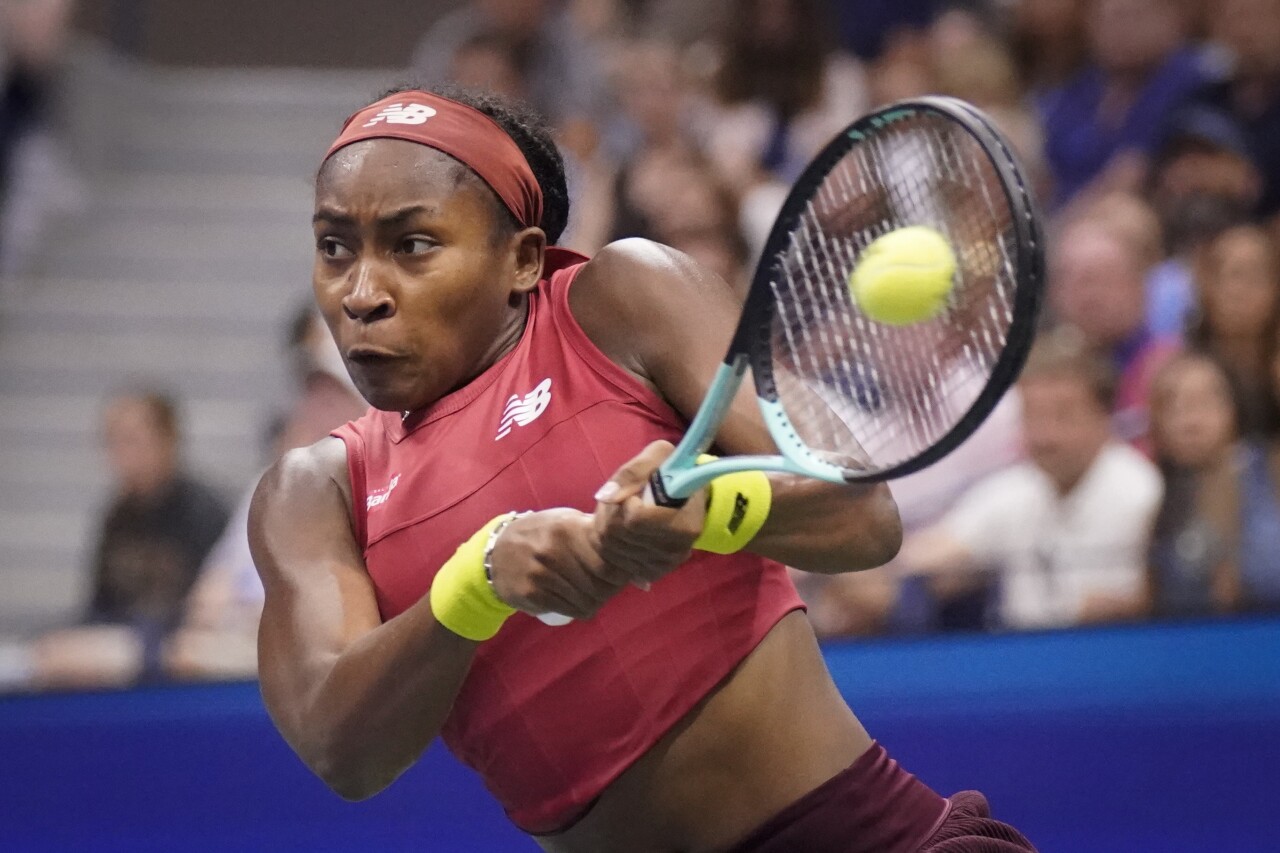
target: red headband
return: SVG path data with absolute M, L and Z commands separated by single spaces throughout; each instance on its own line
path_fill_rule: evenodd
M 467 105 L 425 91 L 413 90 L 390 95 L 358 111 L 348 118 L 342 130 L 325 155 L 326 159 L 340 149 L 355 142 L 373 138 L 393 138 L 407 140 L 442 151 L 470 168 L 490 186 L 523 227 L 538 226 L 541 222 L 543 199 L 540 187 L 525 157 L 511 137 L 490 117 Z

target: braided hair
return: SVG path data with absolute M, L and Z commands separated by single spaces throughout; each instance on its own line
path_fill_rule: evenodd
M 494 120 L 516 144 L 525 157 L 543 194 L 543 213 L 539 225 L 546 234 L 549 244 L 556 244 L 567 226 L 570 204 L 563 158 L 544 119 L 531 108 L 524 104 L 508 101 L 486 92 L 450 85 L 427 88 L 419 85 L 406 84 L 391 89 L 378 96 L 374 101 L 393 95 L 415 90 L 427 91 L 473 108 Z M 513 232 L 520 227 L 514 216 L 494 194 L 494 202 L 503 216 L 502 222 Z

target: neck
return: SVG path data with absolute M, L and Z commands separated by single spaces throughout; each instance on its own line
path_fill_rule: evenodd
M 1059 475 L 1051 474 L 1050 478 L 1056 487 L 1059 498 L 1064 498 L 1071 494 L 1080 484 L 1089 472 L 1108 441 L 1109 436 L 1103 436 L 1096 444 L 1093 452 L 1089 455 L 1087 464 L 1069 473 Z
M 150 476 L 140 477 L 130 482 L 123 488 L 127 494 L 140 498 L 148 498 L 161 492 L 168 483 L 172 481 L 176 474 L 173 470 L 166 470 L 161 472 L 157 472 Z
M 1265 111 L 1273 101 L 1280 81 L 1280 68 L 1249 67 L 1240 69 L 1236 76 L 1235 84 L 1232 88 L 1232 99 L 1237 109 L 1248 115 L 1256 115 Z
M 1265 350 L 1263 345 L 1256 336 L 1247 335 L 1243 336 L 1226 337 L 1219 340 L 1216 347 L 1218 356 L 1236 371 L 1251 375 L 1255 373 L 1264 359 Z
M 527 320 L 529 301 L 528 296 L 521 296 L 517 305 L 507 307 L 492 344 L 483 352 L 476 365 L 458 385 L 451 389 L 450 393 L 464 387 L 495 364 L 515 348 L 523 334 Z

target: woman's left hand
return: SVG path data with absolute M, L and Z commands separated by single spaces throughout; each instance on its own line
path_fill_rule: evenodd
M 680 509 L 657 507 L 646 497 L 646 489 L 651 475 L 675 449 L 668 441 L 655 441 L 618 469 L 596 494 L 597 505 L 594 514 L 595 529 L 600 538 L 600 552 L 605 561 L 630 573 L 633 584 L 644 589 L 685 562 L 691 554 L 693 543 L 701 533 L 705 514 L 706 493 L 702 489 L 692 495 Z

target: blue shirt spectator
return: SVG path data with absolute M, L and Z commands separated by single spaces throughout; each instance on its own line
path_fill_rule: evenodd
M 1055 202 L 1059 205 L 1068 201 L 1105 170 L 1115 155 L 1128 151 L 1152 154 L 1162 137 L 1161 130 L 1166 118 L 1206 84 L 1208 73 L 1200 53 L 1192 49 L 1182 49 L 1169 56 L 1140 87 L 1128 108 L 1108 116 L 1105 106 L 1109 86 L 1107 72 L 1095 65 L 1087 68 L 1063 86 L 1039 95 L 1036 106 L 1045 128 L 1046 153 L 1055 181 Z

